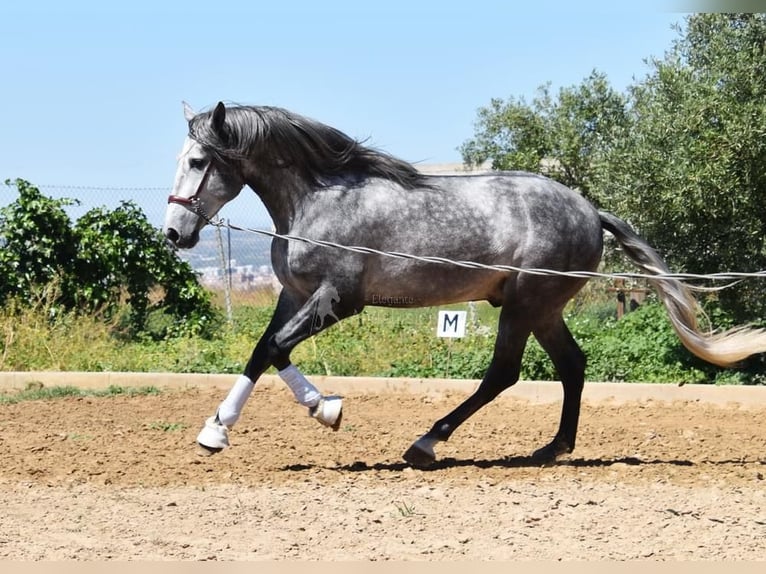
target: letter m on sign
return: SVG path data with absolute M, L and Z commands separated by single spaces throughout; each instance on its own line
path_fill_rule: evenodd
M 441 310 L 438 312 L 437 333 L 437 337 L 444 337 L 459 338 L 465 336 L 466 322 L 466 311 L 449 311 Z

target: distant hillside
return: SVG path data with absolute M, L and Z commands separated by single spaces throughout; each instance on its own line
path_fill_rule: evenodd
M 267 237 L 245 232 L 234 231 L 230 232 L 226 229 L 221 229 L 221 235 L 224 253 L 228 254 L 230 239 L 232 265 L 239 266 L 251 265 L 257 267 L 264 265 L 270 266 L 270 251 L 271 239 Z M 179 255 L 183 260 L 188 261 L 197 270 L 210 267 L 220 267 L 221 261 L 219 246 L 215 228 L 208 227 L 202 230 L 200 241 L 192 250 L 179 250 Z

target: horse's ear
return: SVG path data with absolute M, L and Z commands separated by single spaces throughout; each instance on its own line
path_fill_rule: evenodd
M 224 128 L 226 113 L 226 109 L 224 103 L 219 101 L 213 113 L 212 118 L 212 127 L 215 132 L 220 135 L 224 133 Z
M 182 102 L 183 106 L 184 116 L 187 122 L 190 122 L 195 115 L 196 115 L 194 111 L 190 105 L 186 102 L 184 101 Z

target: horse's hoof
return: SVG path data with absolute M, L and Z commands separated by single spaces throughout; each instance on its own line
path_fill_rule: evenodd
M 436 459 L 435 453 L 433 447 L 436 441 L 422 437 L 410 446 L 403 456 L 404 460 L 413 467 L 422 469 L 430 467 L 434 463 Z
M 197 443 L 211 454 L 214 454 L 229 446 L 228 429 L 226 426 L 217 421 L 216 417 L 214 416 L 207 419 L 204 426 L 197 437 Z
M 572 449 L 560 439 L 554 439 L 551 443 L 535 451 L 532 455 L 532 460 L 542 466 L 548 466 L 554 464 L 559 456 L 570 453 Z
M 323 425 L 330 427 L 333 431 L 337 431 L 340 427 L 343 415 L 342 408 L 342 398 L 337 396 L 322 397 L 317 405 L 309 409 L 310 416 L 314 418 Z
M 196 451 L 198 456 L 208 457 L 216 454 L 222 451 L 222 448 L 212 448 L 207 446 L 200 443 L 196 443 L 198 447 Z
M 557 456 L 554 451 L 550 448 L 550 444 L 533 452 L 531 458 L 533 462 L 542 466 L 549 466 L 555 464 Z

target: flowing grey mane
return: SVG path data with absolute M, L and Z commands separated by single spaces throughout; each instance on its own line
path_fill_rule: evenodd
M 194 117 L 189 125 L 189 135 L 215 155 L 218 161 L 235 166 L 242 161 L 256 159 L 270 164 L 296 170 L 312 185 L 322 186 L 338 176 L 357 176 L 363 179 L 377 177 L 393 181 L 406 189 L 411 189 L 428 186 L 426 177 L 411 164 L 386 153 L 367 146 L 332 127 L 281 108 L 268 106 L 236 106 L 226 108 L 226 120 L 223 134 L 219 134 L 212 126 L 212 112 L 205 112 Z

